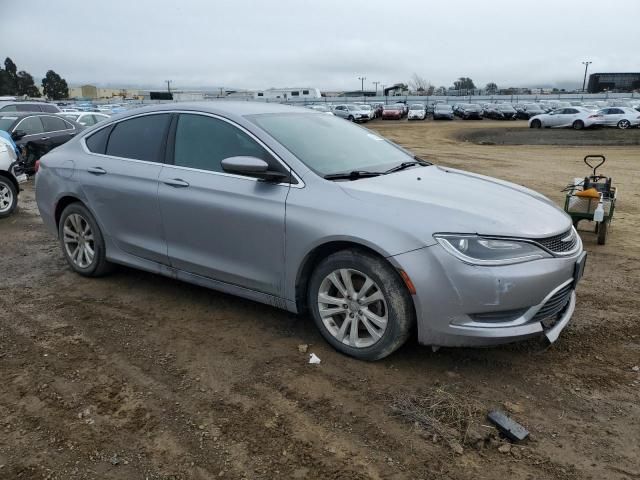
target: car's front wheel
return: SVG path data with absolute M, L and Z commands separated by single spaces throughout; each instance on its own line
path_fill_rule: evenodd
M 408 338 L 415 320 L 415 314 L 411 297 L 398 272 L 385 259 L 354 249 L 350 249 L 337 252 L 322 260 L 313 273 L 310 280 L 307 301 L 315 322 L 323 336 L 338 351 L 359 359 L 368 360 L 376 360 L 386 357 L 402 345 Z
M 65 208 L 61 215 L 59 225 L 59 238 L 64 255 L 68 263 L 74 271 L 84 276 L 95 277 L 101 276 L 109 272 L 113 265 L 106 260 L 106 250 L 103 236 L 93 216 L 86 207 L 79 203 L 72 203 Z
M 576 120 L 575 122 L 574 120 L 572 127 L 576 130 L 582 130 L 584 127 L 585 126 L 583 121 L 581 120 Z
M 531 121 L 530 128 L 540 128 L 542 127 L 542 123 L 539 119 L 535 119 Z
M 631 124 L 629 120 L 625 119 L 618 121 L 617 127 L 620 129 L 626 129 L 630 128 Z
M 0 218 L 8 217 L 10 215 L 14 212 L 17 206 L 18 198 L 17 190 L 13 182 L 6 177 L 0 175 Z

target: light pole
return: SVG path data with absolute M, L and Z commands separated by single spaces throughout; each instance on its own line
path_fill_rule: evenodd
M 172 81 L 173 80 L 166 80 L 168 93 L 170 94 L 171 92 L 170 85 Z
M 589 65 L 594 62 L 588 61 L 583 61 L 582 64 L 585 65 L 585 69 L 583 81 L 583 85 L 582 90 L 584 94 L 585 90 L 587 72 Z
M 361 90 L 363 97 L 363 102 L 364 100 L 364 82 L 366 79 L 366 77 L 362 76 L 358 77 L 357 77 L 361 82 Z
M 380 85 L 380 82 L 378 81 L 374 81 L 372 82 L 375 86 L 375 96 L 377 96 L 377 87 L 379 83 Z

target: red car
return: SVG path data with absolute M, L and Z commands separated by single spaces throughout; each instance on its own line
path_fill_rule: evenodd
M 385 105 L 383 108 L 382 119 L 389 119 L 400 120 L 402 117 L 402 107 L 395 105 Z

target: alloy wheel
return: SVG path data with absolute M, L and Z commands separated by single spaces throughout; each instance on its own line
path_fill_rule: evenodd
M 14 201 L 14 197 L 13 192 L 9 186 L 4 183 L 0 183 L 0 213 L 6 212 L 10 210 L 12 206 Z
M 617 123 L 619 124 L 617 125 L 619 129 L 626 129 L 630 127 L 631 125 L 629 121 L 625 119 L 624 119 Z
M 319 314 L 326 329 L 340 342 L 355 348 L 364 348 L 372 346 L 381 339 L 387 329 L 388 321 L 388 310 L 386 300 L 382 291 L 375 281 L 365 274 L 355 269 L 340 269 L 332 272 L 324 278 L 320 285 L 317 299 Z
M 73 212 L 65 219 L 63 231 L 63 237 L 65 250 L 67 255 L 74 265 L 80 268 L 87 268 L 93 263 L 95 255 L 95 249 L 94 236 L 89 222 L 79 214 Z

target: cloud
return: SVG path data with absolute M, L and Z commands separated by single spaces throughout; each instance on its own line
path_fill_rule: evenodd
M 20 67 L 39 77 L 52 68 L 73 84 L 87 83 L 160 88 L 170 78 L 176 88 L 227 86 L 243 88 L 266 88 L 274 86 L 311 86 L 327 89 L 360 89 L 359 75 L 387 84 L 408 80 L 414 71 L 437 85 L 449 85 L 459 76 L 471 76 L 479 86 L 493 80 L 500 86 L 550 84 L 556 82 L 582 83 L 582 60 L 593 60 L 591 71 L 631 71 L 640 69 L 637 60 L 637 20 L 640 16 L 640 1 L 618 0 L 615 9 L 603 9 L 601 0 L 580 0 L 521 2 L 498 0 L 445 2 L 358 0 L 276 0 L 268 1 L 232 0 L 182 0 L 171 4 L 157 1 L 87 0 L 4 0 L 3 27 L 0 31 L 1 55 L 10 56 Z

